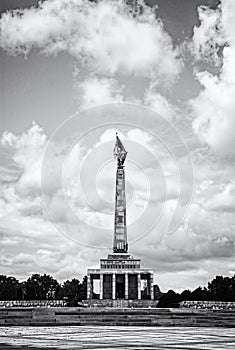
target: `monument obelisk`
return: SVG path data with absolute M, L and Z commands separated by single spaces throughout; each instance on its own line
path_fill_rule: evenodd
M 116 132 L 116 141 L 114 149 L 114 155 L 117 161 L 116 168 L 115 202 L 114 223 L 113 252 L 105 259 L 100 259 L 100 268 L 87 269 L 87 298 L 89 301 L 88 305 L 91 306 L 97 305 L 101 306 L 122 307 L 132 307 L 134 304 L 138 306 L 143 306 L 147 299 L 149 299 L 148 306 L 153 299 L 153 271 L 145 268 L 141 268 L 141 260 L 128 253 L 126 210 L 125 177 L 125 168 L 124 164 L 126 159 L 127 152 Z M 99 280 L 99 291 L 94 291 L 94 284 L 95 280 Z M 141 281 L 145 282 L 145 289 L 141 291 Z
M 127 253 L 128 251 L 127 235 L 126 218 L 126 206 L 125 183 L 125 168 L 124 164 L 126 157 L 127 153 L 122 143 L 119 138 L 116 132 L 116 143 L 114 149 L 114 155 L 117 160 L 116 177 L 115 200 L 115 209 L 114 226 L 114 230 L 113 253 Z

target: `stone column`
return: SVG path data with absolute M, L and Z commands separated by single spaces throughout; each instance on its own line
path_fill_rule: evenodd
M 87 276 L 87 300 L 91 299 L 91 278 L 89 273 Z
M 112 299 L 114 299 L 115 301 L 116 297 L 116 275 L 117 274 L 113 273 L 112 278 Z
M 125 276 L 125 299 L 129 300 L 128 299 L 128 274 L 126 271 Z
M 154 292 L 153 279 L 153 275 L 151 272 L 150 279 L 150 296 L 151 300 L 154 300 Z
M 100 298 L 102 301 L 103 297 L 103 273 L 100 273 Z
M 139 273 L 137 274 L 138 280 L 137 278 L 138 293 L 138 300 L 141 300 L 141 274 Z

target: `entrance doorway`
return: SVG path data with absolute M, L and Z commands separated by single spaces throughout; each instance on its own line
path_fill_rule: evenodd
M 125 275 L 123 274 L 117 274 L 116 277 L 116 299 L 124 299 L 125 297 Z

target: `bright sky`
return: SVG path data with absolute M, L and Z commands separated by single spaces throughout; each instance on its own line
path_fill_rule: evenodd
M 128 213 L 128 233 L 131 253 L 142 258 L 143 265 L 154 269 L 156 282 L 164 292 L 170 288 L 180 290 L 204 285 L 218 274 L 231 275 L 235 273 L 234 255 L 235 199 L 234 165 L 235 133 L 235 2 L 231 0 L 151 0 L 138 11 L 128 4 L 132 1 L 45 0 L 37 7 L 37 0 L 12 0 L 2 2 L 1 33 L 1 74 L 0 215 L 0 273 L 17 276 L 20 280 L 35 272 L 51 274 L 60 280 L 84 276 L 87 267 L 94 266 L 111 251 L 112 243 L 115 163 L 111 155 L 117 130 L 128 152 L 126 169 Z M 7 10 L 22 8 L 20 12 Z

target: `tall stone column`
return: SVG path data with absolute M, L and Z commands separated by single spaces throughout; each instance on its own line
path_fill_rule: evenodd
M 91 277 L 89 273 L 87 276 L 87 300 L 91 299 Z
M 112 299 L 115 300 L 116 298 L 116 275 L 117 274 L 113 273 L 112 278 Z
M 102 301 L 103 297 L 103 273 L 100 273 L 100 298 Z
M 152 301 L 154 298 L 154 292 L 153 279 L 153 275 L 151 272 L 150 279 L 150 297 Z
M 128 274 L 126 271 L 125 276 L 125 299 L 128 299 Z
M 137 275 L 137 279 L 138 293 L 138 300 L 141 300 L 141 275 L 139 272 Z

